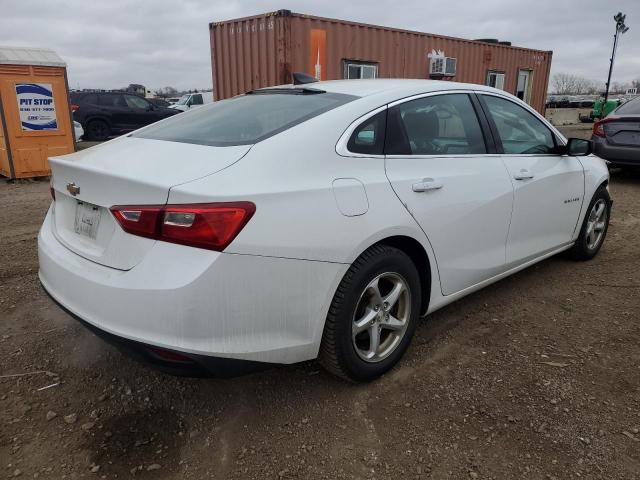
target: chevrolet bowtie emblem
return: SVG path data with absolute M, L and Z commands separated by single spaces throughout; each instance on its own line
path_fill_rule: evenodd
M 80 187 L 76 185 L 74 184 L 76 183 L 68 183 L 66 186 L 67 191 L 72 195 L 75 196 L 79 194 L 80 192 Z

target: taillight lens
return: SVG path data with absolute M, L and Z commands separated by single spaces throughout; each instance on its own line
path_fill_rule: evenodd
M 135 206 L 115 206 L 110 209 L 117 221 L 125 231 L 131 234 L 163 241 L 218 251 L 222 251 L 229 245 L 255 213 L 255 205 L 250 202 L 230 202 L 224 203 L 170 205 Z
M 617 120 L 621 117 L 615 116 L 609 116 L 605 118 L 594 123 L 592 131 L 593 135 L 598 136 L 604 138 L 606 137 L 606 133 L 604 129 L 604 124 Z
M 606 137 L 603 126 L 603 120 L 601 120 L 594 123 L 592 133 L 596 136 L 604 138 Z

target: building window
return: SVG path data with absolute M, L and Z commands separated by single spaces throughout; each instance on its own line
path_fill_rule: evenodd
M 504 90 L 505 74 L 501 72 L 489 71 L 487 77 L 486 85 L 497 89 Z
M 378 65 L 374 63 L 346 60 L 344 62 L 344 79 L 359 79 L 378 78 Z

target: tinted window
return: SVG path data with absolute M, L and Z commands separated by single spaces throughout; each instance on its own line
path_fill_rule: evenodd
M 615 112 L 617 114 L 640 114 L 640 97 L 638 97 L 620 106 Z
M 486 148 L 483 136 L 474 108 L 467 94 L 447 94 L 421 98 L 403 103 L 390 109 L 387 130 L 387 140 L 386 153 L 393 154 L 435 155 L 458 154 L 486 154 Z
M 212 103 L 151 126 L 132 136 L 137 137 L 215 146 L 245 145 L 258 142 L 357 98 L 349 95 L 329 93 L 283 93 L 262 91 Z
M 505 154 L 550 154 L 554 152 L 555 144 L 552 132 L 537 118 L 531 113 L 522 107 L 511 101 L 493 96 L 481 95 L 495 124 Z
M 102 106 L 111 107 L 127 107 L 127 104 L 125 100 L 123 95 L 119 94 L 105 94 L 98 96 L 98 105 Z
M 347 147 L 350 152 L 366 154 L 383 154 L 384 148 L 384 141 L 386 118 L 386 110 L 373 116 L 365 121 L 355 129 L 348 143 Z
M 132 108 L 141 109 L 145 109 L 149 108 L 149 103 L 144 99 L 140 97 L 133 95 L 126 95 L 125 98 L 128 107 Z
M 194 94 L 196 95 L 192 95 L 191 101 L 191 105 L 202 105 L 203 103 L 203 99 L 201 94 Z
M 93 94 L 90 94 L 79 97 L 79 101 L 83 103 L 90 104 L 97 104 L 98 100 L 97 99 L 97 95 Z

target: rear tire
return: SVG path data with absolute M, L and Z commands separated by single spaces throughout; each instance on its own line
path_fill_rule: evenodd
M 96 119 L 88 122 L 85 129 L 85 136 L 88 140 L 99 141 L 107 140 L 111 133 L 109 125 L 103 120 Z
M 344 379 L 355 382 L 373 380 L 391 369 L 399 360 L 407 349 L 416 327 L 420 312 L 422 290 L 418 271 L 409 256 L 399 249 L 385 245 L 374 245 L 358 257 L 344 276 L 335 294 L 327 316 L 319 353 L 320 363 L 330 372 Z
M 604 242 L 608 228 L 611 209 L 611 201 L 609 193 L 605 186 L 601 186 L 596 191 L 588 207 L 580 232 L 579 236 L 574 245 L 569 251 L 569 255 L 576 260 L 590 260 L 598 253 Z

